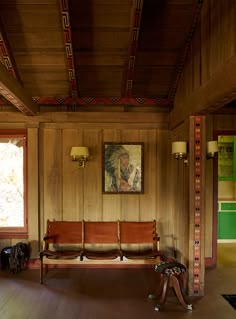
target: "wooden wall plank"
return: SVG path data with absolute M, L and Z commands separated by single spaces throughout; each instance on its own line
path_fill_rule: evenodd
M 38 143 L 38 166 L 39 170 L 38 170 L 39 190 L 39 225 L 39 237 L 40 241 L 39 245 L 40 247 L 40 251 L 43 247 L 43 244 L 42 239 L 44 236 L 46 232 L 46 225 L 44 217 L 44 206 L 45 208 L 44 201 L 44 151 L 44 132 L 39 126 L 39 133 L 38 131 L 39 136 Z
M 189 237 L 189 167 L 191 164 L 186 165 L 182 160 L 176 160 L 173 155 L 170 155 L 171 160 L 169 172 L 171 169 L 171 178 L 170 176 L 171 183 L 169 186 L 170 193 L 166 195 L 163 194 L 162 198 L 169 198 L 169 209 L 170 211 L 167 215 L 167 217 L 163 216 L 163 218 L 167 218 L 166 224 L 164 228 L 165 235 L 164 238 L 166 240 L 165 247 L 170 247 L 169 253 L 180 261 L 187 265 L 188 261 L 188 253 L 189 249 L 188 244 L 185 239 Z M 189 123 L 190 122 L 186 121 L 174 129 L 171 133 L 171 142 L 176 141 L 185 141 L 189 142 Z M 167 219 L 171 218 L 175 222 L 173 223 Z M 171 150 L 171 144 L 169 147 L 169 153 Z M 168 229 L 168 233 L 167 234 L 166 229 Z M 188 157 L 188 161 L 190 160 Z
M 141 221 L 149 221 L 155 219 L 159 219 L 158 214 L 159 216 L 156 206 L 156 197 L 152 195 L 156 192 L 156 183 L 157 185 L 156 177 L 153 173 L 157 168 L 157 159 L 156 155 L 157 145 L 157 135 L 155 130 L 143 130 L 139 132 L 140 139 L 144 144 L 144 194 L 140 196 L 140 211 L 139 215 Z
M 205 187 L 207 191 L 206 201 L 206 205 L 205 210 L 206 210 L 205 217 L 205 225 L 207 225 L 207 229 L 205 233 L 205 257 L 208 258 L 212 258 L 213 256 L 213 250 L 212 252 L 213 245 L 212 241 L 213 233 L 213 212 L 214 214 L 213 205 L 213 166 L 214 160 L 207 160 L 205 164 L 206 166 L 206 178 L 205 183 L 206 181 Z M 206 117 L 206 140 L 205 142 L 213 140 L 213 116 L 210 116 Z
M 89 129 L 84 132 L 84 146 L 88 146 L 91 154 L 89 162 L 86 164 L 86 168 L 84 170 L 84 220 L 94 220 L 92 221 L 102 220 L 102 203 L 101 168 L 101 148 L 102 138 L 100 129 Z
M 27 157 L 28 179 L 27 185 L 28 191 L 27 197 L 28 201 L 28 232 L 30 240 L 31 248 L 31 258 L 37 258 L 38 256 L 39 244 L 38 240 L 39 240 L 39 190 L 38 167 L 38 128 L 31 128 L 27 130 L 27 148 L 28 152 Z
M 235 130 L 236 126 L 236 116 L 232 114 L 222 115 L 218 114 L 214 114 L 213 117 L 214 126 L 214 130 Z
M 144 196 L 141 194 L 142 195 L 134 194 L 122 194 L 121 197 L 121 220 L 132 221 L 139 221 L 141 217 L 140 214 L 141 214 L 140 209 L 140 196 Z M 140 135 L 138 130 L 123 130 L 121 133 L 121 142 L 127 143 L 136 142 L 141 142 L 141 140 Z M 145 144 L 144 147 L 145 149 Z
M 166 246 L 171 250 L 170 254 L 173 255 L 174 243 L 173 239 L 174 235 L 173 231 L 174 227 L 172 222 L 173 218 L 173 212 L 176 211 L 176 208 L 171 209 L 173 205 L 175 208 L 177 204 L 176 198 L 172 198 L 172 186 L 176 184 L 175 174 L 176 170 L 170 170 L 172 161 L 171 152 L 170 153 L 171 143 L 170 137 L 168 131 L 157 131 L 157 140 L 156 157 L 157 159 L 155 175 L 156 177 L 156 189 L 155 193 L 156 201 L 156 217 L 159 224 L 159 233 L 161 237 L 161 249 L 165 249 Z M 172 175 L 175 182 L 171 183 L 172 179 Z
M 121 199 L 122 195 L 118 194 L 104 194 L 102 195 L 103 201 L 103 220 L 107 221 L 112 220 L 120 220 L 121 218 Z M 106 142 L 119 142 L 120 140 L 120 130 L 112 129 L 107 129 L 103 130 L 103 143 Z
M 58 130 L 50 129 L 45 129 L 43 133 L 43 182 L 44 202 L 43 200 L 44 222 L 48 219 L 52 219 L 61 220 L 63 216 L 62 213 L 62 176 L 61 171 L 62 165 L 62 159 L 61 155 L 62 151 L 61 138 L 61 130 L 57 129 Z
M 77 163 L 73 162 L 70 157 L 71 146 L 83 146 L 83 130 L 76 128 L 74 129 L 63 129 L 62 136 L 62 158 L 63 162 L 62 166 L 63 172 L 63 220 L 74 221 L 83 220 L 83 208 L 84 196 L 80 196 L 83 194 L 83 184 L 84 170 L 77 167 Z

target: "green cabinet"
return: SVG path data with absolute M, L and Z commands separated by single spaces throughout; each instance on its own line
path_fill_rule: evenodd
M 236 180 L 236 136 L 219 136 L 218 146 L 219 150 L 218 155 L 218 179 L 226 181 L 226 180 L 231 181 L 232 181 Z
M 218 239 L 236 239 L 236 202 L 219 202 L 218 205 Z

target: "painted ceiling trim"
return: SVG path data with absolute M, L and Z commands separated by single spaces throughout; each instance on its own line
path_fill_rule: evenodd
M 167 99 L 157 98 L 137 98 L 129 97 L 131 98 L 119 97 L 101 97 L 97 98 L 91 97 L 78 97 L 76 103 L 78 105 L 96 105 L 100 104 L 109 105 L 120 105 L 124 104 L 128 106 L 135 105 L 135 106 L 142 105 L 155 105 L 170 106 L 171 102 L 171 101 Z M 60 97 L 56 98 L 46 97 L 35 97 L 34 100 L 35 100 L 37 104 L 44 105 L 67 105 L 72 103 L 72 97 Z
M 130 97 L 132 98 L 116 97 L 101 97 L 97 98 L 89 97 L 81 97 L 77 98 L 76 105 L 102 105 L 100 104 L 108 105 L 122 105 L 133 106 L 131 105 L 138 106 L 143 105 L 143 106 L 147 105 L 160 106 L 172 106 L 172 102 L 170 100 L 162 98 L 136 98 Z M 58 105 L 67 106 L 72 103 L 72 97 L 63 96 L 65 97 L 33 97 L 33 100 L 39 105 Z M 0 97 L 0 105 L 8 105 L 8 101 L 4 97 Z
M 68 0 L 60 0 L 60 4 L 62 20 L 62 24 L 63 30 L 66 55 L 68 68 L 69 82 L 71 93 L 71 97 L 72 97 L 71 101 L 72 105 L 72 111 L 76 111 L 77 99 L 77 89 L 78 91 L 76 80 L 75 66 L 74 59 L 72 40 L 72 36 L 70 20 Z

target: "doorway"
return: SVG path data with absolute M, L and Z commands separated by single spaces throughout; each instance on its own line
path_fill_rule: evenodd
M 218 156 L 218 176 L 217 215 L 217 266 L 236 266 L 236 192 L 236 133 L 227 134 L 218 132 L 218 145 L 219 149 Z

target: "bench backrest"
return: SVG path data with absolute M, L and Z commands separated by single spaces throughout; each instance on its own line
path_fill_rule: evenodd
M 45 240 L 47 244 L 53 243 L 54 244 L 64 244 L 69 243 L 78 244 L 83 243 L 83 221 L 49 221 L 48 219 L 47 224 L 47 229 L 46 236 Z
M 100 222 L 86 221 L 84 224 L 84 243 L 88 244 L 99 243 L 97 244 L 102 243 L 106 244 L 117 243 L 117 245 L 119 241 L 118 230 L 118 224 L 116 221 L 112 222 Z
M 145 222 L 117 221 L 106 222 L 82 221 L 51 221 L 47 220 L 47 231 L 44 239 L 47 247 L 50 244 L 115 244 L 126 244 L 153 244 L 153 248 L 156 249 L 159 244 L 157 244 L 158 240 L 156 232 L 156 220 Z
M 154 220 L 155 221 L 141 222 L 137 222 L 121 221 L 120 224 L 120 240 L 121 244 L 132 244 L 151 243 L 153 244 L 155 249 L 156 249 L 157 240 L 156 227 L 156 221 Z

